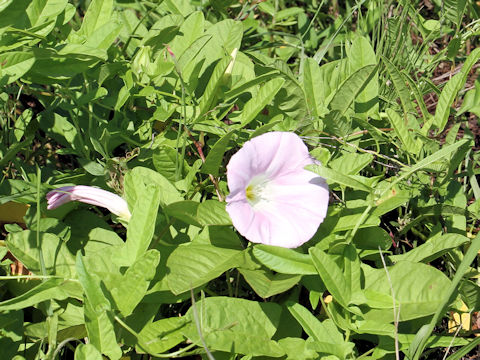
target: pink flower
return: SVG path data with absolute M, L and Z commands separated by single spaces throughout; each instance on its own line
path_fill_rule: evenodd
M 59 188 L 49 192 L 46 196 L 48 204 L 47 209 L 54 209 L 70 201 L 78 201 L 97 206 L 106 208 L 114 214 L 128 221 L 132 217 L 125 200 L 119 196 L 115 194 L 105 190 L 88 186 L 79 185 L 77 186 L 67 186 Z
M 298 247 L 309 240 L 315 233 L 326 215 L 329 197 L 328 187 L 324 179 L 314 173 L 304 169 L 305 165 L 316 164 L 315 160 L 310 157 L 307 147 L 297 134 L 285 132 L 271 132 L 259 136 L 247 141 L 244 145 L 231 159 L 227 167 L 227 178 L 230 194 L 227 198 L 227 210 L 234 226 L 244 237 L 253 242 L 290 248 Z

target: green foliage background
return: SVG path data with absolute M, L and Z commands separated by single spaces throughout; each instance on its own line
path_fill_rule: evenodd
M 476 80 L 480 7 L 475 1 L 303 1 L 277 0 L 258 1 L 7 0 L 0 3 L 0 163 L 4 173 L 0 186 L 0 221 L 4 224 L 0 250 L 0 348 L 4 359 L 108 359 L 186 357 L 212 359 L 393 359 L 402 352 L 406 358 L 459 359 L 480 343 L 471 329 L 446 326 L 453 312 L 475 313 L 480 310 L 480 292 L 476 259 L 479 249 L 480 188 L 478 184 L 478 126 L 480 83 Z M 293 131 L 300 134 L 321 164 L 310 169 L 327 179 L 332 193 L 327 217 L 312 240 L 296 250 L 249 244 L 234 231 L 225 208 L 226 183 L 225 166 L 230 157 L 246 140 L 269 131 Z M 111 214 L 73 202 L 54 210 L 46 210 L 45 194 L 56 186 L 90 184 L 121 194 L 134 214 L 125 229 Z

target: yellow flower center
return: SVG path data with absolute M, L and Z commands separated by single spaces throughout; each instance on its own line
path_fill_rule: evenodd
M 245 191 L 246 197 L 249 201 L 254 201 L 255 198 L 254 187 L 251 183 L 250 185 L 248 185 Z
M 245 195 L 248 202 L 255 210 L 266 205 L 273 199 L 272 192 L 272 188 L 271 183 L 269 177 L 268 179 L 264 174 L 253 177 L 248 185 L 245 189 Z

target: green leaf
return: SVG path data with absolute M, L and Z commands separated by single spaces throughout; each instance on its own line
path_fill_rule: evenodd
M 48 112 L 44 112 L 39 119 L 41 129 L 48 133 L 58 142 L 62 145 L 68 148 L 71 148 L 81 153 L 85 151 L 85 149 L 79 134 L 74 126 L 67 118 L 55 113 Z
M 178 59 L 178 65 L 180 69 L 184 72 L 186 77 L 188 77 L 188 73 L 184 70 L 189 70 L 190 72 L 194 71 L 194 66 L 196 66 L 197 62 L 205 48 L 212 38 L 212 35 L 205 34 L 197 38 L 183 53 Z M 198 79 L 195 80 L 198 81 Z
M 289 17 L 293 17 L 298 15 L 304 12 L 304 9 L 303 9 L 299 7 L 290 7 L 281 10 L 276 13 L 275 18 L 276 21 L 280 21 L 281 20 Z
M 406 122 L 408 121 L 406 117 L 402 118 L 397 112 L 389 108 L 386 111 L 386 112 L 391 123 L 397 135 L 404 146 L 403 148 L 416 154 L 418 154 L 421 149 L 421 144 L 416 142 L 415 141 Z
M 221 59 L 216 65 L 203 94 L 200 99 L 199 108 L 199 114 L 198 119 L 202 117 L 206 116 L 207 112 L 211 110 L 214 106 L 220 87 L 223 83 L 224 75 L 227 68 L 232 60 L 232 56 L 226 56 Z
M 404 114 L 404 118 L 406 119 L 406 114 L 417 114 L 411 100 L 411 93 L 402 74 L 388 58 L 382 56 L 382 60 L 385 65 L 394 86 L 396 92 L 400 99 Z
M 354 189 L 365 191 L 370 193 L 372 190 L 370 187 L 356 180 L 350 176 L 343 174 L 332 169 L 326 167 L 322 165 L 307 165 L 305 168 L 310 171 L 314 172 L 327 180 L 331 183 L 336 183 L 350 187 Z
M 396 336 L 395 335 L 395 326 L 392 324 L 379 321 L 371 320 L 362 320 L 355 323 L 356 327 L 355 331 L 360 334 L 367 334 L 384 335 L 392 337 Z M 389 303 L 391 307 L 392 301 L 391 297 L 389 299 L 390 301 Z
M 112 13 L 113 5 L 113 0 L 92 0 L 86 12 L 80 29 L 77 35 L 83 35 L 86 39 L 90 36 L 98 29 L 102 26 L 110 21 Z
M 372 154 L 365 153 L 361 154 L 357 153 L 343 152 L 345 153 L 329 162 L 328 163 L 329 167 L 339 173 L 346 175 L 355 175 L 359 173 L 365 167 L 372 162 L 373 158 Z
M 39 83 L 47 84 L 61 80 L 65 80 L 70 79 L 76 75 L 85 71 L 97 64 L 100 61 L 108 59 L 106 51 L 85 46 L 78 44 L 68 44 L 60 48 L 55 49 L 47 48 L 32 48 L 36 59 L 35 64 L 23 77 Z
M 283 114 L 279 114 L 270 119 L 269 123 L 266 124 L 258 127 L 250 134 L 250 139 L 252 139 L 257 136 L 261 135 L 268 132 L 276 126 L 282 123 L 282 122 L 284 118 Z
M 285 80 L 281 78 L 276 78 L 267 82 L 259 89 L 258 93 L 247 102 L 242 110 L 240 117 L 235 120 L 239 121 L 242 128 L 254 120 L 257 115 L 270 103 L 285 83 Z
M 67 5 L 68 1 L 66 0 L 33 0 L 28 8 L 26 12 L 29 18 L 32 27 L 40 25 L 50 20 L 55 18 L 62 13 Z
M 362 275 L 360 266 L 361 264 L 356 248 L 351 244 L 345 246 L 343 253 L 344 265 L 344 273 L 347 286 L 350 288 L 350 292 L 353 293 L 361 290 L 361 279 Z
M 355 235 L 353 242 L 358 249 L 363 250 L 378 250 L 378 246 L 384 251 L 389 249 L 392 245 L 392 239 L 388 233 L 383 229 L 379 227 L 371 227 L 367 228 L 359 229 Z
M 165 0 L 163 4 L 168 11 L 174 14 L 179 14 L 185 17 L 194 11 L 194 8 L 192 4 L 191 4 L 187 1 L 181 1 Z
M 475 115 L 480 116 L 480 79 L 475 80 L 475 87 L 472 89 L 466 92 L 461 106 L 456 115 L 460 115 L 468 111 L 475 114 Z M 461 124 L 460 122 L 453 125 L 457 130 L 452 133 L 452 131 L 448 132 L 446 140 L 450 144 L 455 140 L 458 128 Z
M 316 248 L 310 248 L 309 252 L 315 266 L 320 277 L 324 283 L 327 289 L 335 300 L 347 310 L 351 295 L 351 291 L 350 284 L 347 284 L 346 280 L 340 268 L 331 257 L 321 250 Z
M 174 38 L 170 44 L 172 51 L 178 59 L 183 54 L 185 50 L 191 46 L 199 37 L 203 35 L 205 19 L 203 13 L 200 11 L 195 11 L 188 16 L 180 27 L 180 31 L 178 35 Z
M 232 136 L 235 132 L 234 131 L 230 131 L 217 141 L 208 153 L 204 163 L 200 171 L 206 174 L 210 174 L 216 177 L 219 175 L 219 170 L 223 160 L 224 155 L 229 143 Z
M 388 268 L 390 279 L 389 281 L 384 268 L 365 271 L 365 289 L 371 290 L 386 295 L 391 296 L 391 285 L 395 295 L 397 310 L 399 313 L 399 320 L 404 321 L 419 318 L 433 314 L 441 302 L 451 282 L 442 272 L 431 266 L 421 263 L 415 263 L 407 261 L 402 261 Z M 365 320 L 391 319 L 388 321 L 393 321 L 393 301 L 391 308 L 382 310 L 372 310 L 365 314 Z
M 443 131 L 450 114 L 450 108 L 458 93 L 464 85 L 467 79 L 468 74 L 473 66 L 480 58 L 480 48 L 475 48 L 467 58 L 460 71 L 460 72 L 447 82 L 440 95 L 435 113 L 434 124 L 440 131 Z
M 258 295 L 263 298 L 267 298 L 279 294 L 288 290 L 297 284 L 301 280 L 301 275 L 279 274 L 274 274 L 270 271 L 260 269 L 252 270 L 239 268 L 238 270 L 244 277 L 247 282 Z
M 243 35 L 243 23 L 240 21 L 235 21 L 231 19 L 227 19 L 218 22 L 208 28 L 205 34 L 211 34 L 212 38 L 208 46 L 211 48 L 205 48 L 205 56 L 211 59 L 206 59 L 206 63 L 209 64 L 219 58 L 224 54 L 231 54 L 235 48 L 240 48 Z
M 444 13 L 443 14 L 447 19 L 454 23 L 457 27 L 457 30 L 461 26 L 461 22 L 466 8 L 467 2 L 466 0 L 444 0 L 442 4 Z
M 339 359 L 345 359 L 352 351 L 355 345 L 350 342 L 345 342 L 344 337 L 330 318 L 321 322 L 309 311 L 304 307 L 297 303 L 290 303 L 287 307 L 290 312 L 301 325 L 307 335 L 311 337 L 315 340 L 315 344 L 314 349 L 318 352 L 336 355 Z
M 69 278 L 73 277 L 75 273 L 75 260 L 73 255 L 68 249 L 65 242 L 55 235 L 50 233 L 40 233 L 39 243 L 41 244 L 45 266 L 48 274 L 59 275 Z M 39 250 L 37 246 L 37 233 L 29 230 L 20 232 L 10 233 L 7 238 L 6 243 L 10 252 L 32 272 L 36 274 L 41 274 L 41 270 L 39 254 Z
M 272 106 L 267 109 L 272 113 L 272 115 L 279 113 L 296 120 L 298 124 L 294 126 L 300 126 L 299 121 L 307 118 L 308 110 L 305 97 L 305 93 L 297 78 L 290 69 L 286 63 L 280 60 L 277 60 L 271 65 L 279 70 L 282 76 L 286 81 L 280 90 L 274 98 Z M 287 126 L 285 130 L 293 130 Z
M 95 274 L 90 274 L 87 270 L 82 256 L 80 252 L 78 252 L 76 258 L 76 266 L 78 279 L 82 286 L 86 297 L 89 301 L 90 305 L 94 307 L 99 310 L 106 309 L 110 310 L 111 308 L 110 302 L 106 299 L 101 288 L 100 282 L 100 278 Z
M 21 227 L 19 225 L 15 224 L 6 224 L 6 231 L 10 232 L 21 231 L 22 231 Z M 0 257 L 2 260 L 7 255 L 8 251 L 6 247 L 0 247 Z M 16 229 L 15 231 L 11 228 L 15 227 Z M 3 262 L 5 260 L 1 261 Z M 11 226 L 13 227 L 10 227 Z
M 477 337 L 468 344 L 459 349 L 453 354 L 449 356 L 446 360 L 459 360 L 463 358 L 463 356 L 467 355 L 470 351 L 476 348 L 480 343 L 480 337 Z
M 286 248 L 259 244 L 261 245 L 255 245 L 253 249 L 253 254 L 257 260 L 270 269 L 279 273 L 297 275 L 295 274 L 306 275 L 316 275 L 317 273 L 310 256 L 298 252 L 292 249 Z
M 79 97 L 77 101 L 77 104 L 81 106 L 88 104 L 90 102 L 103 98 L 107 95 L 108 95 L 108 90 L 102 87 L 100 87 L 94 89 Z
M 117 342 L 113 324 L 113 317 L 110 312 L 111 308 L 110 302 L 105 296 L 102 290 L 100 278 L 94 274 L 90 274 L 85 267 L 82 256 L 79 251 L 76 258 L 76 265 L 78 278 L 85 292 L 84 305 L 84 309 L 85 325 L 90 343 L 95 346 L 97 350 L 106 355 L 112 360 L 116 360 L 120 359 L 122 352 Z
M 19 51 L 15 52 L 9 52 L 0 54 L 0 85 L 6 85 L 15 81 L 28 72 L 35 62 L 35 58 L 33 53 L 29 52 L 22 52 Z
M 434 117 L 429 113 L 424 100 L 423 95 L 419 87 L 415 81 L 411 78 L 409 74 L 404 71 L 401 73 L 408 83 L 415 98 L 417 104 L 422 114 L 424 124 L 432 118 Z M 424 130 L 425 126 L 420 129 L 420 133 L 425 136 L 428 134 L 428 130 Z
M 158 185 L 159 191 L 158 198 L 160 202 L 160 206 L 164 207 L 168 204 L 184 200 L 183 198 L 173 184 L 166 178 L 162 175 L 148 168 L 137 166 L 127 173 L 124 179 L 125 195 L 128 203 L 132 208 L 136 204 L 137 198 L 145 189 L 148 184 L 153 184 Z
M 390 188 L 397 183 L 406 178 L 415 172 L 422 169 L 435 162 L 439 160 L 444 159 L 454 151 L 465 144 L 471 140 L 467 139 L 463 139 L 453 144 L 448 146 L 447 146 L 423 159 L 412 166 L 403 168 L 399 176 L 398 176 L 390 187 Z
M 164 212 L 170 216 L 174 217 L 188 224 L 193 225 L 199 227 L 204 226 L 198 221 L 197 216 L 197 210 L 200 204 L 200 203 L 194 201 L 188 200 L 173 203 L 164 208 Z
M 167 260 L 168 276 L 167 274 L 168 285 L 172 292 L 177 295 L 200 286 L 217 277 L 227 270 L 240 265 L 242 261 L 242 251 L 217 247 L 207 244 L 203 244 L 189 243 L 178 246 L 170 255 Z
M 258 6 L 261 11 L 266 13 L 273 17 L 275 16 L 275 8 L 270 3 L 266 2 L 261 2 L 263 3 L 259 3 Z
M 450 233 L 452 234 L 447 234 L 436 236 L 430 239 L 425 243 L 413 249 L 406 253 L 398 255 L 394 255 L 389 257 L 393 262 L 401 261 L 405 260 L 413 262 L 421 262 L 428 263 L 450 251 L 450 250 L 458 248 L 470 240 L 465 236 L 458 234 Z
M 102 356 L 100 352 L 98 351 L 94 345 L 90 344 L 85 344 L 81 343 L 75 348 L 74 360 L 102 360 Z
M 427 342 L 428 340 L 427 346 L 430 348 L 446 348 L 450 346 L 460 346 L 465 345 L 469 340 L 461 337 L 445 336 L 436 335 L 428 337 Z M 389 336 L 380 336 L 379 339 L 380 339 L 379 344 L 377 348 L 372 355 L 377 359 L 387 357 L 385 355 L 389 353 L 393 355 L 395 352 L 395 341 L 393 337 Z M 396 336 L 398 336 L 399 349 L 404 352 L 408 352 L 408 350 L 414 346 L 414 334 L 404 334 L 400 333 Z
M 201 159 L 197 159 L 192 165 L 189 169 L 186 165 L 184 168 L 186 171 L 188 168 L 188 171 L 184 177 L 178 181 L 175 182 L 175 186 L 180 190 L 185 192 L 189 192 L 192 187 L 193 187 L 195 183 L 194 180 L 196 180 L 196 176 L 203 163 Z
M 270 80 L 276 77 L 278 77 L 279 71 L 275 70 L 262 74 L 261 74 L 245 82 L 243 82 L 239 85 L 225 92 L 225 101 L 229 101 L 236 97 L 240 96 L 241 94 L 251 90 L 252 88 L 256 88 L 256 86 L 260 84 Z
M 197 218 L 200 224 L 205 226 L 210 225 L 231 225 L 231 220 L 226 210 L 226 203 L 215 200 L 207 200 L 201 203 L 200 203 L 197 209 Z
M 159 18 L 150 28 L 147 34 L 143 38 L 141 42 L 141 46 L 148 47 L 152 47 L 153 51 L 164 47 L 164 44 L 169 43 L 176 35 L 179 31 L 179 29 L 184 20 L 184 17 L 178 14 L 167 14 L 164 16 Z
M 96 30 L 93 34 L 89 36 L 87 40 L 84 44 L 86 46 L 103 50 L 108 50 L 118 36 L 122 30 L 123 24 L 116 21 L 111 21 L 106 23 Z
M 375 65 L 377 64 L 375 51 L 367 38 L 358 35 L 353 41 L 348 54 L 348 61 L 350 65 L 350 70 L 355 71 L 367 65 Z M 378 80 L 378 74 L 376 71 L 372 78 L 361 92 L 355 97 L 355 110 L 356 114 L 364 113 L 368 115 L 378 113 L 378 107 L 379 109 L 378 100 L 379 89 Z
M 12 179 L 5 179 L 0 185 L 0 190 L 5 194 L 11 194 L 8 196 L 4 196 L 0 197 L 0 204 L 4 204 L 10 201 L 25 202 L 35 202 L 37 198 L 37 188 L 34 184 L 22 180 Z M 41 191 L 47 192 L 48 190 L 45 186 Z
M 53 278 L 43 282 L 21 295 L 11 299 L 1 302 L 0 303 L 0 311 L 18 310 L 21 309 L 36 305 L 46 300 L 54 299 L 57 300 L 63 300 L 69 297 L 72 291 L 76 286 L 76 284 L 69 282 L 65 282 L 65 280 Z
M 329 104 L 329 109 L 339 111 L 340 115 L 344 114 L 355 100 L 358 94 L 362 92 L 367 85 L 373 78 L 377 70 L 377 65 L 371 65 L 362 67 L 350 75 L 342 84 L 336 92 Z
M 141 257 L 145 253 L 149 246 L 154 234 L 156 219 L 160 201 L 160 190 L 158 184 L 148 184 L 145 188 L 143 193 L 139 194 L 130 220 L 128 225 L 127 234 L 127 240 L 125 244 L 123 253 L 127 263 L 132 263 Z
M 154 277 L 160 258 L 160 254 L 157 250 L 153 249 L 146 252 L 133 263 L 126 271 L 121 282 L 111 292 L 117 307 L 125 317 L 131 314 L 146 294 L 151 281 Z
M 30 5 L 30 1 L 22 1 L 6 0 L 1 3 L 0 8 L 0 29 L 2 29 L 2 34 L 3 36 L 4 29 L 10 27 L 17 29 L 25 29 L 29 27 L 30 21 L 27 15 L 26 11 Z
M 23 141 L 17 142 L 11 145 L 6 152 L 4 152 L 2 157 L 0 160 L 0 167 L 4 167 L 7 163 L 16 157 L 19 152 L 23 149 L 25 149 L 31 144 L 34 137 L 32 136 L 27 136 Z
M 312 344 L 312 339 L 305 340 L 300 338 L 287 337 L 281 339 L 278 341 L 279 345 L 283 348 L 287 355 L 287 359 L 307 360 L 318 359 L 318 354 L 312 349 L 311 342 Z
M 241 299 L 225 297 L 210 297 L 196 303 L 188 311 L 185 317 L 192 322 L 183 330 L 184 335 L 196 344 L 201 345 L 201 341 L 197 332 L 196 323 L 201 320 L 198 324 L 207 347 L 211 350 L 223 351 L 255 356 L 264 356 L 279 357 L 283 355 L 284 351 L 276 342 L 271 339 L 276 331 L 280 320 L 281 308 L 277 303 L 262 303 Z
M 80 249 L 86 257 L 93 256 L 98 256 L 99 252 L 106 249 L 112 250 L 115 247 L 119 247 L 124 245 L 124 240 L 112 230 L 111 226 L 96 214 L 91 211 L 83 210 L 70 211 L 63 221 L 64 223 L 69 226 L 71 234 L 67 244 L 68 248 L 72 254 L 76 254 Z
M 0 330 L 2 334 L 0 338 L 0 349 L 2 349 L 2 357 L 5 359 L 12 359 L 17 352 L 18 348 L 22 341 L 24 329 L 23 324 L 24 318 L 23 311 L 8 311 L 0 314 Z
M 185 339 L 182 333 L 183 328 L 188 321 L 183 317 L 174 317 L 172 318 L 166 318 L 147 324 L 138 335 L 138 339 L 137 352 L 142 353 L 146 351 L 151 354 L 157 354 L 162 353 L 172 348 L 180 343 Z
M 378 226 L 380 220 L 377 214 L 376 215 L 374 210 L 370 215 L 365 218 L 364 213 L 368 207 L 364 200 L 351 200 L 345 202 L 345 205 L 339 206 L 335 205 L 330 207 L 326 217 L 320 228 L 321 235 L 327 236 L 331 233 L 340 232 L 353 229 L 358 223 L 361 228 L 367 228 L 373 226 Z
M 156 171 L 162 175 L 170 181 L 174 182 L 176 180 L 175 171 L 176 173 L 177 150 L 172 147 L 166 146 L 160 146 L 154 150 L 152 158 L 154 166 Z M 188 164 L 184 161 L 183 165 L 183 169 L 188 169 Z
M 93 306 L 88 298 L 86 297 L 84 305 L 85 325 L 90 343 L 95 346 L 97 350 L 106 355 L 113 360 L 117 360 L 121 358 L 122 352 L 117 342 L 113 324 L 113 317 L 104 309 L 99 310 Z
M 306 94 L 306 101 L 310 111 L 314 116 L 318 116 L 321 114 L 321 110 L 324 105 L 325 98 L 326 98 L 323 84 L 323 80 L 320 68 L 315 60 L 311 58 L 306 58 L 305 61 L 303 71 L 303 84 L 304 90 Z
M 244 246 L 240 241 L 238 236 L 231 226 L 207 226 L 195 237 L 194 241 L 197 243 L 211 244 L 211 245 L 222 248 L 227 248 L 240 250 L 244 250 Z

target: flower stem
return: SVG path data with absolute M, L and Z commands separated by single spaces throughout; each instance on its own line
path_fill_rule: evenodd
M 206 160 L 206 159 L 203 153 L 202 146 L 193 136 L 191 132 L 187 129 L 186 128 L 187 133 L 193 142 L 195 146 L 199 156 L 201 159 L 204 164 Z M 216 191 L 219 201 L 222 202 L 224 201 L 224 198 L 220 190 L 219 185 L 217 180 L 212 174 L 208 174 L 210 179 L 212 182 Z

